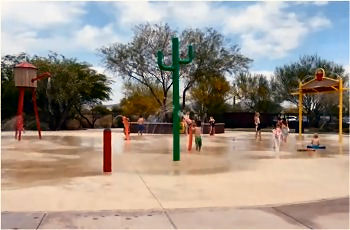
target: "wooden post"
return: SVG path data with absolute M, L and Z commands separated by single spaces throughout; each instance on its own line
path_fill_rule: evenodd
M 36 98 L 36 88 L 32 88 L 32 98 L 34 109 L 36 121 L 38 133 L 39 135 L 39 139 L 41 139 L 41 132 L 40 123 L 38 111 L 37 107 Z
M 339 142 L 342 142 L 342 116 L 343 100 L 343 89 L 342 78 L 339 78 Z
M 302 123 L 303 119 L 302 115 L 303 103 L 302 85 L 301 80 L 299 83 L 299 107 L 298 105 L 299 109 L 299 138 L 301 138 L 302 134 Z
M 22 140 L 21 139 L 21 133 L 23 130 L 23 106 L 24 96 L 25 88 L 23 87 L 19 87 L 19 98 L 18 103 L 17 116 L 16 127 L 16 131 L 15 138 L 17 138 L 17 133 L 18 135 L 18 141 Z

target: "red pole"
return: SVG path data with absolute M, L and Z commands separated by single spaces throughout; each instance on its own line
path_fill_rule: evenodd
M 19 98 L 18 103 L 17 118 L 16 131 L 15 138 L 17 138 L 17 132 L 18 134 L 18 139 L 20 142 L 21 138 L 21 132 L 23 128 L 23 115 L 22 117 L 23 108 L 24 94 L 25 88 L 21 87 L 19 87 Z
M 36 101 L 36 90 L 37 89 L 33 88 L 32 93 L 32 99 L 34 107 L 34 109 L 36 120 L 37 128 L 39 136 L 39 139 L 41 139 L 41 133 L 40 122 L 38 112 Z
M 112 153 L 111 144 L 111 130 L 109 129 L 104 129 L 103 138 L 104 153 L 103 158 L 103 171 L 106 172 L 112 172 L 112 166 L 111 168 L 112 161 L 111 156 L 112 158 L 111 151 Z

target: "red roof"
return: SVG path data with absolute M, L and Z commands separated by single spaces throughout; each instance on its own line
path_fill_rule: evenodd
M 38 68 L 33 65 L 27 62 L 23 62 L 21 63 L 16 65 L 15 68 L 31 68 L 36 69 Z

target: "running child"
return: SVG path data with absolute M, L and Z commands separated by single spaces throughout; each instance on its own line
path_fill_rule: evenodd
M 272 130 L 273 134 L 273 139 L 275 152 L 279 152 L 280 148 L 281 141 L 282 137 L 282 133 L 281 126 L 278 124 L 277 124 L 275 129 Z

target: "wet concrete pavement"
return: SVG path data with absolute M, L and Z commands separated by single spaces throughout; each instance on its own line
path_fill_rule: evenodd
M 274 207 L 303 202 L 327 199 L 331 200 L 349 196 L 349 136 L 344 136 L 343 143 L 339 144 L 337 135 L 320 135 L 321 143 L 328 148 L 314 152 L 299 152 L 298 149 L 305 148 L 310 141 L 312 135 L 305 135 L 301 141 L 296 135 L 290 135 L 287 144 L 283 143 L 278 154 L 273 151 L 271 133 L 263 133 L 262 141 L 256 141 L 252 132 L 228 132 L 213 137 L 204 134 L 202 152 L 196 152 L 194 147 L 190 153 L 186 148 L 187 136 L 181 136 L 181 162 L 172 162 L 172 142 L 171 135 L 159 135 L 131 136 L 131 141 L 124 141 L 121 129 L 113 130 L 113 174 L 105 176 L 102 172 L 102 130 L 43 132 L 43 140 L 38 140 L 36 132 L 26 132 L 21 142 L 14 140 L 12 132 L 3 132 L 1 140 L 2 160 L 2 212 L 7 211 L 7 215 L 28 214 L 30 219 L 36 210 L 48 216 L 54 212 L 68 212 L 67 217 L 71 211 L 81 211 L 118 210 L 132 212 L 132 210 L 168 210 L 211 207 L 232 209 L 232 215 L 247 215 L 235 208 L 250 208 L 255 210 L 257 206 Z M 147 228 L 167 228 L 168 224 L 160 214 L 160 225 L 154 226 L 150 223 Z M 269 216 L 274 214 L 261 214 L 260 210 L 251 212 L 253 216 Z M 344 213 L 340 216 L 336 212 L 334 218 L 345 222 Z M 182 220 L 181 214 L 173 214 L 174 222 L 178 216 Z M 88 226 L 97 226 L 95 220 Z M 279 225 L 288 228 L 293 225 Z M 123 220 L 120 224 L 130 222 Z M 225 210 L 220 215 L 225 216 Z
M 210 229 L 315 229 L 349 229 L 349 198 L 341 198 L 333 200 L 324 200 L 316 202 L 272 207 L 248 208 L 208 208 L 186 209 L 141 210 L 137 211 L 122 211 L 118 210 L 91 212 L 25 212 L 2 212 L 2 229 L 112 229 Z
M 263 141 L 256 141 L 253 134 L 248 132 L 234 132 L 213 136 L 203 135 L 203 147 L 200 153 L 195 150 L 193 142 L 193 151 L 187 151 L 187 136 L 181 135 L 181 163 L 175 164 L 172 160 L 172 144 L 171 135 L 156 135 L 132 136 L 132 141 L 124 141 L 120 130 L 113 130 L 113 172 L 125 172 L 166 175 L 177 174 L 208 174 L 241 170 L 252 167 L 258 159 L 274 159 L 278 157 L 282 159 L 297 159 L 330 158 L 341 155 L 349 155 L 349 138 L 345 136 L 340 146 L 337 140 L 337 135 L 320 135 L 322 144 L 327 146 L 327 149 L 313 152 L 296 150 L 305 148 L 310 141 L 311 135 L 304 136 L 303 140 L 299 140 L 297 135 L 290 135 L 287 143 L 282 143 L 280 152 L 278 156 L 273 150 L 272 141 L 269 133 L 263 133 Z M 12 132 L 5 132 L 2 136 L 2 185 L 6 188 L 15 188 L 65 182 L 68 178 L 101 175 L 102 155 L 102 131 L 90 130 L 86 131 L 76 131 L 50 132 L 44 133 L 42 140 L 38 140 L 35 132 L 27 132 L 20 143 L 12 137 Z

